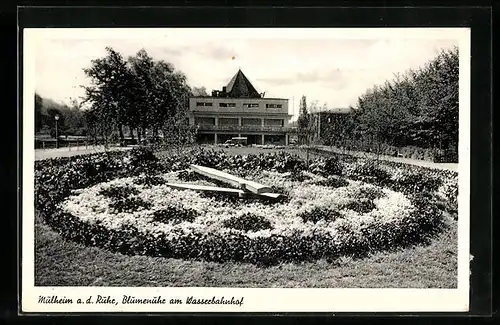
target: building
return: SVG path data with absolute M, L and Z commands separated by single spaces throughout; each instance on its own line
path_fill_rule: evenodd
M 249 144 L 289 144 L 289 123 L 291 116 L 288 112 L 288 99 L 276 98 L 266 98 L 256 90 L 240 69 L 225 87 L 221 90 L 214 90 L 211 96 L 197 96 L 189 99 L 190 125 L 197 125 L 197 143 L 222 143 L 234 137 L 246 137 Z

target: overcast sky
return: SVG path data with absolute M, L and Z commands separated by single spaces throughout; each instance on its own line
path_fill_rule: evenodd
M 335 29 L 297 33 L 284 33 L 276 29 L 253 32 L 232 29 L 216 30 L 189 29 L 185 30 L 166 29 L 123 31 L 109 29 L 101 32 L 80 30 L 67 33 L 45 31 L 36 38 L 35 71 L 35 89 L 41 96 L 64 102 L 84 94 L 80 86 L 88 83 L 82 69 L 89 66 L 92 59 L 105 55 L 105 46 L 111 46 L 125 57 L 133 55 L 143 47 L 155 59 L 169 61 L 177 69 L 186 74 L 190 86 L 205 87 L 209 93 L 214 89 L 221 89 L 240 68 L 259 92 L 266 92 L 266 97 L 288 98 L 290 102 L 290 114 L 297 114 L 301 96 L 306 95 L 308 102 L 317 101 L 321 107 L 325 102 L 328 108 L 346 107 L 355 104 L 357 97 L 376 84 L 381 84 L 396 73 L 421 66 L 436 56 L 441 49 L 448 49 L 459 45 L 457 40 L 445 33 L 425 37 L 422 33 L 403 32 L 395 35 L 382 32 L 358 33 L 354 39 L 347 39 L 345 33 Z

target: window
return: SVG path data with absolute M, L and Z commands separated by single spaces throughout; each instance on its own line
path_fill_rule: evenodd
M 236 107 L 236 103 L 219 103 L 219 107 Z
M 215 118 L 209 117 L 196 117 L 195 120 L 195 124 L 200 125 L 215 125 Z
M 243 107 L 252 108 L 258 108 L 259 106 L 259 104 L 257 103 L 245 103 L 244 102 Z
M 266 104 L 266 108 L 282 108 L 282 104 Z
M 256 118 L 242 118 L 242 125 L 246 126 L 250 125 L 251 126 L 260 126 L 262 124 L 260 119 Z
M 239 118 L 219 118 L 219 125 L 224 126 L 237 126 L 239 124 L 238 119 Z
M 279 127 L 283 127 L 284 125 L 284 120 L 282 119 L 265 119 L 264 121 L 264 125 L 266 126 Z
M 198 107 L 208 106 L 212 106 L 212 103 L 210 102 L 197 102 L 196 105 Z

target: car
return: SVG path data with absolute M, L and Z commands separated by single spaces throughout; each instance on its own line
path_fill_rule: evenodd
M 236 147 L 242 147 L 247 144 L 247 138 L 245 137 L 235 137 L 231 139 L 228 139 L 224 144 L 224 145 L 226 148 L 235 146 Z

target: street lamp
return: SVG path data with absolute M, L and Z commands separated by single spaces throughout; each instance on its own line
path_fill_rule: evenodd
M 56 144 L 56 148 L 59 148 L 59 144 L 58 131 L 58 121 L 60 117 L 59 115 L 56 115 L 54 116 L 55 120 L 55 130 Z

